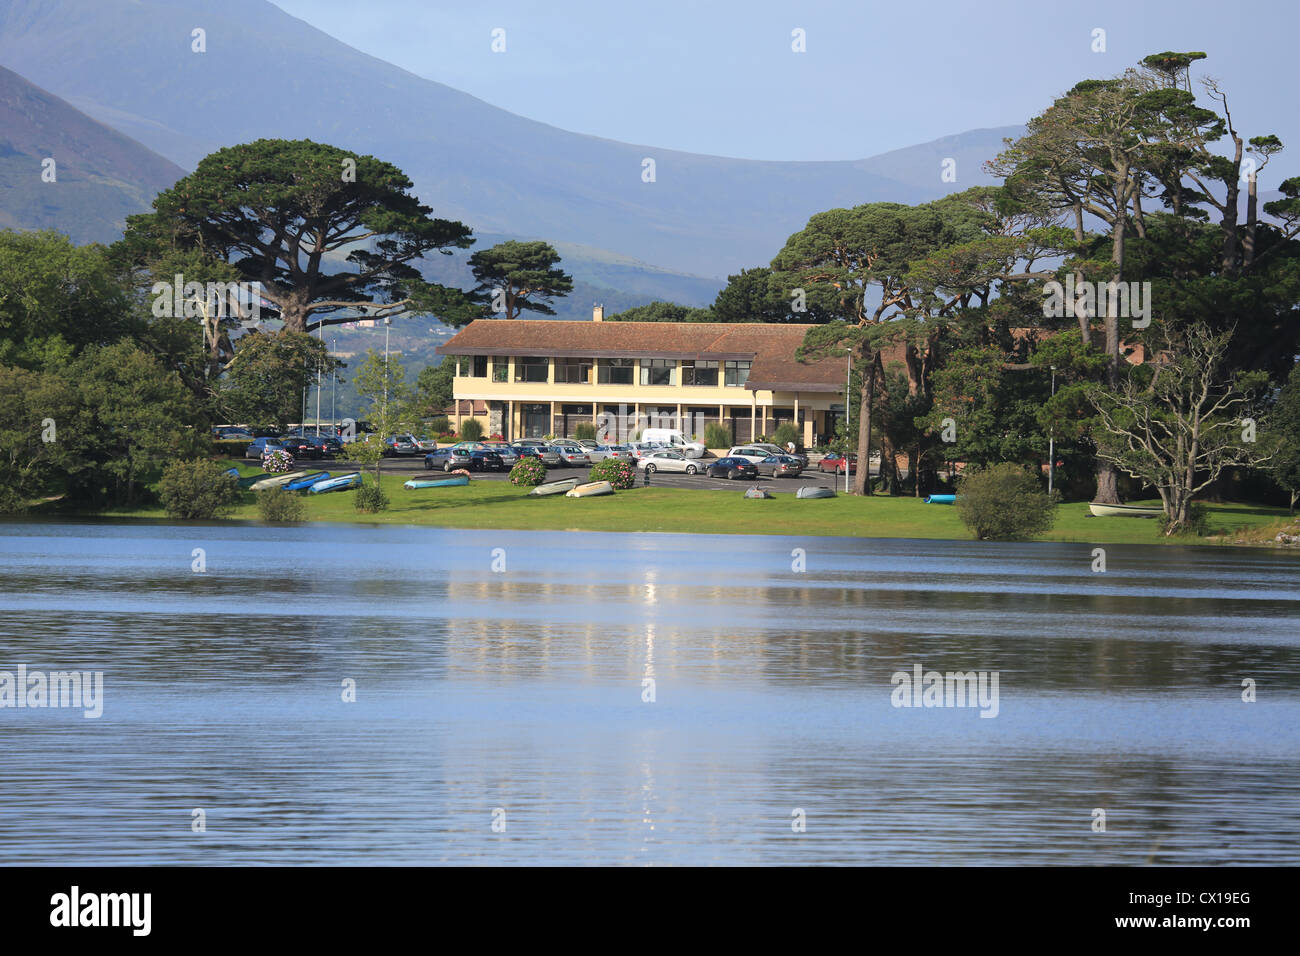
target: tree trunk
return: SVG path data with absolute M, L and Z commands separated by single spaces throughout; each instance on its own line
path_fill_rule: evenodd
M 871 418 L 874 401 L 875 376 L 875 363 L 876 357 L 872 355 L 869 369 L 861 374 L 858 446 L 858 464 L 854 484 L 854 494 L 863 495 L 868 494 L 870 473 L 870 444 L 872 423 Z
M 1095 503 L 1110 504 L 1120 504 L 1118 493 L 1118 473 L 1114 465 L 1108 462 L 1098 460 L 1095 474 L 1096 480 L 1096 493 L 1093 499 Z

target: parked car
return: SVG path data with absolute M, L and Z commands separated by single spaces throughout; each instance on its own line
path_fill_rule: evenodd
M 230 441 L 240 440 L 250 442 L 256 437 L 248 430 L 244 428 L 236 426 L 215 426 L 213 429 L 213 435 L 216 439 Z
M 663 443 L 665 447 L 679 452 L 686 457 L 695 458 L 700 458 L 707 450 L 704 444 L 690 440 L 680 430 L 663 428 L 646 428 L 640 437 L 647 442 Z
M 511 444 L 518 454 L 540 458 L 545 465 L 551 467 L 558 467 L 561 463 L 559 451 L 544 441 L 533 439 L 520 439 Z
M 280 446 L 290 453 L 296 459 L 321 459 L 324 445 L 313 437 L 309 437 L 294 435 L 287 435 L 279 439 Z
M 593 462 L 602 460 L 606 458 L 615 458 L 625 460 L 635 460 L 635 456 L 627 446 L 614 444 L 608 445 L 597 444 L 588 448 L 588 456 Z
M 771 455 L 789 455 L 798 459 L 802 468 L 806 469 L 809 464 L 808 456 L 804 453 L 799 451 L 791 452 L 787 447 L 769 442 L 752 442 L 749 446 L 768 451 Z
M 755 464 L 758 472 L 769 477 L 797 477 L 802 473 L 803 467 L 798 458 L 790 455 L 772 455 Z
M 415 437 L 408 434 L 401 434 L 388 437 L 385 441 L 385 454 L 393 456 L 409 456 L 417 454 L 419 450 Z
M 437 450 L 424 456 L 424 465 L 426 470 L 438 469 L 447 472 L 462 468 L 471 471 L 502 470 L 504 466 L 501 455 L 487 448 L 482 442 L 472 442 L 466 441 Z
M 732 479 L 743 478 L 758 478 L 758 472 L 756 464 L 745 458 L 728 456 L 720 459 L 708 465 L 706 471 L 707 477 Z
M 568 439 L 554 439 L 548 444 L 558 452 L 563 466 L 576 467 L 589 465 L 591 461 L 586 449 L 575 441 Z
M 244 457 L 247 459 L 255 459 L 260 460 L 267 451 L 281 448 L 282 446 L 279 439 L 274 437 L 260 437 L 253 439 L 245 450 Z
M 758 463 L 771 456 L 789 456 L 789 451 L 771 443 L 750 443 L 745 445 L 732 447 L 728 452 L 728 457 L 742 457 L 753 462 Z M 798 459 L 802 469 L 807 467 L 807 458 L 803 455 L 796 454 L 791 456 Z
M 414 438 L 418 453 L 425 453 L 431 452 L 437 450 L 438 446 L 436 439 L 424 436 Z
M 502 441 L 487 441 L 482 443 L 484 448 L 499 455 L 501 459 L 503 467 L 507 470 L 513 468 L 518 461 L 520 457 L 517 451 L 510 445 Z
M 680 472 L 690 475 L 695 475 L 703 468 L 702 463 L 689 458 L 677 451 L 664 450 L 653 452 L 637 460 L 636 467 L 648 473 L 653 473 L 657 471 L 672 472 Z
M 819 461 L 817 469 L 821 472 L 844 473 L 846 468 L 850 474 L 855 474 L 857 465 L 857 455 L 844 456 L 838 453 L 830 452 Z
M 650 442 L 638 441 L 636 442 L 629 442 L 626 446 L 636 460 L 658 451 L 667 450 L 662 444 Z

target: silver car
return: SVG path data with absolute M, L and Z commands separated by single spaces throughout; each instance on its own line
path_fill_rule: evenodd
M 494 452 L 500 456 L 504 467 L 511 470 L 519 460 L 519 454 L 514 447 L 509 444 L 502 441 L 489 441 L 482 443 L 484 449 Z
M 565 439 L 557 439 L 550 442 L 550 446 L 558 452 L 563 465 L 573 467 L 587 466 L 592 462 L 586 448 L 574 441 Z
M 609 458 L 613 458 L 631 461 L 636 459 L 631 450 L 625 445 L 597 445 L 587 448 L 589 457 L 593 462 Z
M 650 473 L 658 471 L 671 472 L 679 472 L 691 475 L 697 474 L 703 467 L 698 460 L 687 458 L 678 452 L 672 451 L 653 451 L 636 461 L 636 467 Z
M 546 442 L 535 439 L 522 439 L 512 443 L 514 448 L 519 452 L 539 457 L 546 466 L 557 466 L 561 464 L 561 458 L 558 450 Z

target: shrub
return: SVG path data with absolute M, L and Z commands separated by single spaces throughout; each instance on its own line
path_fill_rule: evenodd
M 783 422 L 776 429 L 773 436 L 773 443 L 784 449 L 788 443 L 793 443 L 798 447 L 801 442 L 801 437 L 797 428 L 793 423 Z
M 535 486 L 543 482 L 546 477 L 546 467 L 540 459 L 533 457 L 522 457 L 511 470 L 509 479 L 512 484 L 523 486 Z
M 239 486 L 234 477 L 214 461 L 198 458 L 191 461 L 174 461 L 163 469 L 162 478 L 158 483 L 158 494 L 169 516 L 176 518 L 204 520 L 228 513 L 239 498 Z
M 576 425 L 574 431 L 574 438 L 580 440 L 594 440 L 596 437 L 596 427 L 594 423 L 588 422 L 581 422 Z
M 275 449 L 264 452 L 262 459 L 262 468 L 270 474 L 284 474 L 293 470 L 295 464 L 294 459 L 290 453 L 282 449 Z
M 430 433 L 437 435 L 451 432 L 451 424 L 449 418 L 443 415 L 433 417 L 428 424 L 427 429 Z
M 1040 487 L 1036 478 L 1016 464 L 1002 463 L 977 471 L 970 471 L 960 479 L 956 506 L 961 519 L 979 540 L 1023 538 L 1047 531 L 1054 523 L 1056 505 Z
M 732 435 L 726 427 L 718 423 L 706 424 L 704 444 L 709 448 L 729 448 L 732 444 Z
M 273 488 L 256 492 L 257 505 L 262 520 L 269 522 L 299 522 L 305 520 L 306 514 L 305 504 L 299 495 L 281 488 Z
M 371 485 L 363 484 L 356 489 L 354 503 L 357 511 L 364 513 L 376 513 L 386 510 L 389 504 L 389 499 L 383 491 L 378 482 Z
M 1181 528 L 1174 532 L 1176 534 L 1190 536 L 1206 536 L 1209 532 L 1209 514 L 1206 506 L 1200 503 L 1192 502 L 1188 507 L 1187 519 Z M 1169 529 L 1170 520 L 1168 514 L 1161 514 L 1158 519 L 1162 533 L 1169 534 Z
M 481 422 L 473 418 L 469 418 L 462 422 L 459 434 L 460 440 L 471 441 L 476 441 L 481 439 L 484 433 L 484 430 Z
M 605 458 L 592 465 L 589 474 L 589 481 L 609 481 L 612 486 L 617 489 L 628 489 L 634 486 L 636 478 L 636 470 L 630 462 L 623 459 Z

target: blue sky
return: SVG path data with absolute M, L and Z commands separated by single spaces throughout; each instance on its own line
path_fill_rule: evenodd
M 573 131 L 639 144 L 755 159 L 827 160 L 860 158 L 970 129 L 1021 123 L 1081 78 L 1114 75 L 1150 52 L 1199 49 L 1211 54 L 1203 67 L 1225 84 L 1238 125 L 1247 136 L 1274 131 L 1300 153 L 1300 131 L 1291 80 L 1300 5 L 1280 0 L 1233 8 L 1205 0 L 1105 0 L 1089 3 L 923 0 L 901 3 L 748 0 L 541 2 L 450 3 L 432 0 L 273 0 L 283 9 L 361 50 L 519 114 Z M 806 30 L 807 53 L 791 52 L 791 30 Z M 506 53 L 490 51 L 492 29 L 506 30 Z M 1091 51 L 1093 29 L 1106 30 L 1106 53 Z

